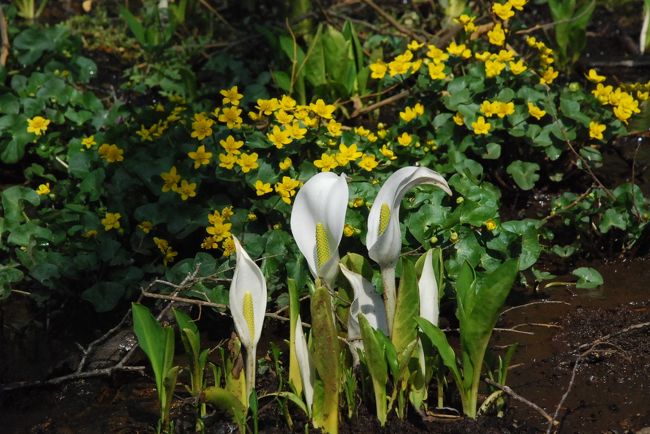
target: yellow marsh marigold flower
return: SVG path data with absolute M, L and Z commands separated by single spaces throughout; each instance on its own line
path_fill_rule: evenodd
M 426 56 L 432 60 L 434 62 L 441 62 L 439 63 L 446 61 L 449 57 L 449 56 L 446 52 L 434 45 L 429 45 L 427 46 L 428 52 L 427 50 Z
M 463 25 L 464 29 L 465 32 L 470 33 L 474 32 L 476 30 L 476 26 L 474 22 L 474 21 L 476 17 L 471 16 L 464 14 L 463 14 L 453 20 L 455 22 L 462 25 Z
M 596 87 L 591 93 L 598 99 L 601 104 L 608 104 L 610 95 L 613 91 L 613 87 L 610 85 L 606 86 L 600 83 Z
M 268 116 L 272 114 L 276 110 L 279 108 L 279 102 L 276 97 L 271 99 L 258 99 L 256 107 L 261 114 Z
M 104 227 L 104 231 L 109 231 L 113 229 L 120 229 L 120 223 L 119 221 L 121 217 L 121 213 L 115 213 L 107 212 L 104 217 L 101 221 L 101 223 Z
M 97 236 L 97 230 L 92 229 L 87 231 L 82 234 L 82 237 L 87 238 L 93 238 Z
M 328 172 L 332 170 L 337 167 L 338 167 L 338 163 L 336 158 L 332 155 L 327 153 L 323 153 L 320 159 L 313 161 L 314 166 L 318 168 L 323 172 Z
M 457 44 L 453 40 L 448 46 L 446 50 L 450 55 L 460 57 L 466 59 L 471 57 L 471 50 L 467 48 L 465 44 Z
M 188 156 L 194 161 L 194 168 L 197 169 L 203 165 L 208 165 L 213 154 L 211 152 L 207 152 L 204 145 L 200 145 L 196 150 L 197 151 L 192 151 L 188 152 Z
M 296 195 L 296 190 L 300 185 L 300 181 L 284 176 L 281 182 L 275 184 L 275 190 L 279 195 L 284 202 L 291 205 L 291 198 Z
M 546 112 L 532 103 L 528 102 L 527 105 L 529 114 L 534 117 L 538 120 L 542 118 L 542 117 L 546 115 Z
M 429 77 L 433 80 L 441 80 L 446 78 L 446 75 L 444 71 L 445 67 L 444 63 L 433 62 L 428 64 L 428 69 Z
M 143 125 L 141 125 L 140 130 L 136 131 L 136 135 L 137 135 L 144 141 L 153 141 L 153 139 L 152 132 L 147 128 Z
M 238 92 L 238 86 L 234 86 L 229 89 L 220 90 L 220 93 L 223 97 L 223 104 L 230 104 L 235 106 L 239 105 L 240 101 L 244 96 Z
M 329 134 L 333 136 L 334 137 L 339 137 L 342 133 L 342 124 L 332 119 L 328 122 L 326 126 Z
M 498 102 L 491 102 L 488 100 L 484 100 L 481 104 L 479 109 L 481 113 L 487 117 L 491 117 L 497 113 L 497 108 Z
M 510 49 L 506 50 L 503 49 L 499 51 L 499 52 L 496 56 L 496 60 L 503 62 L 508 62 L 512 60 L 513 60 L 516 55 L 516 53 Z
M 408 49 L 414 51 L 416 51 L 424 46 L 424 43 L 420 42 L 416 40 L 411 40 L 407 46 Z
M 283 125 L 285 125 L 291 122 L 294 118 L 294 116 L 281 109 L 274 113 L 274 116 L 279 123 Z
M 257 215 L 255 213 L 251 212 L 250 211 L 247 215 L 247 221 L 252 222 L 257 220 Z
M 491 128 L 491 124 L 488 122 L 486 122 L 484 117 L 483 116 L 479 116 L 477 120 L 471 124 L 473 130 L 475 134 L 480 135 L 487 135 L 489 132 Z
M 603 133 L 606 129 L 606 125 L 593 121 L 592 120 L 589 124 L 589 137 L 592 139 L 602 140 L 603 138 Z
M 495 108 L 496 108 L 495 114 L 500 118 L 504 118 L 505 116 L 513 114 L 515 110 L 515 106 L 513 102 L 501 102 L 497 101 L 492 104 L 496 106 Z
M 96 143 L 94 136 L 95 135 L 90 135 L 92 136 L 85 137 L 81 140 L 81 144 L 87 149 L 89 149 L 93 147 Z
M 370 130 L 367 129 L 362 126 L 360 126 L 354 128 L 354 132 L 358 135 L 362 137 L 366 137 L 370 134 Z
M 27 132 L 32 133 L 40 137 L 44 132 L 45 133 L 51 121 L 41 116 L 36 116 L 27 120 L 28 125 L 27 126 Z
M 415 108 L 407 107 L 403 111 L 399 113 L 400 118 L 405 122 L 407 123 L 417 118 L 418 115 L 414 109 Z
M 506 21 L 513 16 L 514 16 L 514 12 L 512 10 L 512 6 L 510 2 L 508 2 L 501 4 L 496 2 L 492 4 L 492 12 L 500 18 L 501 20 Z
M 386 74 L 387 70 L 387 66 L 384 62 L 380 61 L 368 65 L 371 71 L 371 78 L 376 79 L 383 79 Z
M 218 248 L 218 244 L 214 237 L 210 236 L 206 236 L 203 240 L 201 244 L 201 248 L 208 250 L 211 249 L 216 249 Z
M 464 124 L 464 119 L 463 115 L 459 112 L 457 112 L 452 118 L 455 124 L 459 126 L 463 126 Z
M 322 99 L 317 99 L 316 103 L 310 103 L 309 107 L 311 111 L 320 117 L 326 119 L 332 119 L 332 115 L 336 107 L 330 104 L 326 104 Z
M 358 166 L 362 169 L 366 171 L 371 172 L 372 170 L 378 166 L 378 162 L 376 160 L 375 156 L 370 154 L 364 154 L 362 158 L 358 163 Z
M 210 119 L 199 113 L 200 114 L 195 114 L 193 123 L 192 124 L 192 130 L 191 137 L 201 140 L 211 135 L 212 135 L 212 125 L 214 125 L 214 120 Z
M 604 81 L 605 81 L 606 77 L 602 75 L 599 75 L 596 70 L 597 69 L 590 69 L 587 74 L 586 77 L 590 82 L 596 83 L 600 83 Z
M 395 160 L 398 158 L 397 157 L 392 150 L 387 147 L 387 145 L 383 145 L 380 150 L 380 152 L 383 156 L 389 160 Z
M 558 75 L 558 71 L 554 71 L 553 67 L 549 67 L 545 70 L 544 70 L 540 78 L 540 84 L 548 85 L 552 83 Z
M 40 196 L 46 195 L 50 193 L 50 186 L 49 181 L 48 183 L 42 184 L 40 184 L 36 190 L 36 193 Z
M 162 238 L 154 237 L 153 240 L 155 244 L 159 250 L 163 255 L 163 263 L 166 267 L 169 263 L 174 261 L 174 257 L 178 255 L 178 252 L 175 252 L 170 246 L 168 241 Z
M 491 78 L 497 76 L 502 72 L 506 65 L 505 63 L 495 60 L 486 60 L 485 65 L 486 77 Z
M 226 223 L 221 221 L 217 221 L 206 228 L 206 232 L 212 236 L 215 242 L 218 242 L 222 240 L 231 235 L 230 231 L 232 227 L 232 223 Z
M 232 129 L 239 129 L 243 122 L 243 120 L 240 115 L 242 112 L 241 108 L 234 106 L 223 108 L 218 118 L 219 122 L 226 123 L 227 128 Z
M 106 162 L 110 163 L 119 162 L 124 160 L 123 154 L 123 150 L 117 146 L 113 144 L 102 144 L 98 149 L 99 154 Z
M 270 183 L 265 183 L 261 180 L 258 179 L 255 183 L 254 187 L 255 187 L 257 196 L 262 196 L 273 191 L 273 188 L 272 188 Z
M 234 214 L 232 204 L 231 206 L 227 206 L 223 208 L 221 212 L 221 216 L 225 219 L 230 219 Z
M 484 224 L 485 224 L 487 230 L 490 231 L 494 231 L 497 227 L 497 226 L 496 222 L 492 219 L 488 219 Z
M 362 157 L 363 153 L 357 150 L 357 145 L 352 143 L 349 147 L 344 144 L 342 142 L 339 146 L 339 151 L 336 155 L 336 159 L 339 165 L 343 166 L 351 162 L 355 161 L 361 157 Z
M 307 129 L 301 127 L 299 121 L 295 121 L 291 124 L 286 126 L 285 128 L 289 136 L 292 140 L 300 140 L 304 138 L 306 133 L 307 133 Z
M 146 220 L 137 225 L 139 226 L 138 227 L 143 233 L 148 234 L 151 230 L 153 227 L 153 223 L 150 221 Z
M 168 172 L 164 172 L 159 175 L 163 179 L 164 183 L 162 187 L 162 191 L 165 192 L 172 191 L 176 191 L 178 183 L 181 179 L 180 175 L 178 174 L 175 166 L 171 166 L 173 167 Z
M 526 65 L 524 63 L 523 59 L 521 59 L 515 62 L 511 61 L 508 63 L 510 71 L 513 75 L 518 75 L 526 71 L 527 69 Z
M 259 168 L 259 163 L 257 162 L 258 158 L 258 154 L 256 153 L 247 154 L 243 152 L 239 158 L 238 157 L 237 163 L 240 167 L 243 173 L 247 173 L 252 170 Z
M 235 140 L 235 139 L 232 135 L 228 135 L 224 141 L 223 139 L 219 142 L 226 152 L 230 154 L 241 154 L 239 149 L 243 146 L 244 142 Z
M 292 162 L 291 158 L 287 157 L 284 160 L 279 163 L 279 166 L 280 170 L 285 171 L 292 167 Z
M 413 57 L 411 50 L 408 50 L 403 53 L 397 56 L 388 64 L 389 70 L 389 75 L 392 77 L 402 74 L 406 74 L 410 70 L 412 65 L 411 61 Z
M 502 23 L 496 23 L 494 27 L 487 33 L 489 42 L 493 45 L 498 46 L 504 46 L 506 34 L 501 24 Z
M 524 6 L 527 4 L 528 0 L 511 0 L 507 1 L 512 5 L 513 8 L 519 11 L 522 11 Z
M 197 195 L 196 191 L 197 183 L 190 183 L 186 180 L 182 180 L 179 187 L 177 188 L 176 192 L 180 195 L 182 200 L 184 201 L 188 199 Z
M 237 161 L 237 157 L 235 154 L 229 153 L 225 154 L 221 153 L 218 156 L 220 162 L 218 166 L 229 170 L 233 168 Z
M 406 132 L 404 132 L 399 136 L 397 137 L 397 141 L 400 145 L 405 147 L 410 145 L 412 142 L 412 136 Z
M 481 52 L 476 52 L 474 56 L 476 59 L 481 61 L 484 62 L 490 59 L 494 54 L 488 51 L 483 51 Z
M 296 100 L 291 97 L 292 96 L 287 95 L 283 95 L 279 101 L 278 103 L 280 110 L 283 110 L 287 112 L 292 111 L 296 108 Z
M 355 231 L 354 227 L 348 224 L 346 224 L 345 223 L 343 232 L 344 236 L 348 237 L 352 237 L 355 233 Z
M 282 129 L 278 126 L 276 124 L 273 128 L 271 133 L 267 133 L 267 137 L 272 144 L 278 149 L 282 149 L 285 145 L 289 144 L 293 141 L 290 137 L 289 133 L 286 129 Z
M 235 246 L 234 241 L 232 237 L 228 237 L 223 241 L 222 246 L 223 251 L 222 256 L 224 257 L 228 257 L 232 255 L 235 251 Z

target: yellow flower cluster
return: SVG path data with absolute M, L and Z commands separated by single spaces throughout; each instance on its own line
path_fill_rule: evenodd
M 508 102 L 494 101 L 484 100 L 480 106 L 480 110 L 487 118 L 491 117 L 495 115 L 501 118 L 514 113 L 515 106 L 513 102 Z
M 162 188 L 163 192 L 173 191 L 179 195 L 183 201 L 188 199 L 197 195 L 196 190 L 198 184 L 182 179 L 175 166 L 173 166 L 168 172 L 161 173 L 160 176 L 164 182 Z
M 160 120 L 148 128 L 141 124 L 140 130 L 136 131 L 136 135 L 137 135 L 144 141 L 150 141 L 150 142 L 163 136 L 163 135 L 169 126 L 169 118 L 165 120 Z
M 216 210 L 212 213 L 208 215 L 208 220 L 210 225 L 206 227 L 206 231 L 209 235 L 205 237 L 201 245 L 202 248 L 207 249 L 216 249 L 220 247 L 222 248 L 224 257 L 230 256 L 234 251 L 234 243 L 231 232 L 232 226 L 230 219 L 233 215 L 232 206 L 226 206 L 220 211 Z
M 119 221 L 122 215 L 119 213 L 106 212 L 105 217 L 101 219 L 101 223 L 104 227 L 104 230 L 107 231 L 114 229 L 118 230 L 121 226 Z
M 120 162 L 124 160 L 124 151 L 116 145 L 112 144 L 102 144 L 98 149 L 99 154 L 105 161 L 109 163 Z
M 299 180 L 293 179 L 287 176 L 283 176 L 282 181 L 275 184 L 274 189 L 276 193 L 280 196 L 281 200 L 287 204 L 291 204 L 292 200 L 291 198 L 296 195 L 296 189 L 300 187 L 301 183 Z
M 413 107 L 407 106 L 403 111 L 399 113 L 400 118 L 405 122 L 408 123 L 420 116 L 424 114 L 424 106 L 420 103 L 416 103 Z
M 558 71 L 554 70 L 552 64 L 555 62 L 553 50 L 546 45 L 543 41 L 539 41 L 534 37 L 526 37 L 526 41 L 527 45 L 538 50 L 540 54 L 539 56 L 540 62 L 540 84 L 547 85 L 551 84 L 558 76 Z
M 163 239 L 164 238 L 153 237 L 153 241 L 163 256 L 163 263 L 165 267 L 170 263 L 174 261 L 174 259 L 178 254 L 178 252 L 174 251 L 167 240 Z
M 613 112 L 617 119 L 627 124 L 628 119 L 634 114 L 640 113 L 639 102 L 632 95 L 619 87 L 615 89 L 610 85 L 606 86 L 599 82 L 592 93 L 599 101 L 602 105 L 609 105 L 613 107 Z
M 45 133 L 51 121 L 41 116 L 36 116 L 27 120 L 28 125 L 27 126 L 27 132 L 32 133 L 38 136 L 40 136 Z
M 472 33 L 476 30 L 476 26 L 474 22 L 474 21 L 476 17 L 474 16 L 470 16 L 466 14 L 463 14 L 458 17 L 454 19 L 454 22 L 463 26 L 465 32 L 468 33 Z

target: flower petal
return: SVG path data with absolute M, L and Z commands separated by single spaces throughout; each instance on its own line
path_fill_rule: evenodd
M 296 243 L 307 261 L 310 270 L 314 278 L 321 277 L 332 285 L 338 271 L 338 249 L 343 233 L 349 193 L 345 175 L 339 175 L 329 172 L 322 172 L 309 179 L 297 193 L 291 215 L 291 230 Z M 319 223 L 323 226 L 327 239 L 327 246 L 329 257 L 326 262 L 318 266 L 316 228 Z
M 439 299 L 438 286 L 433 267 L 432 250 L 429 250 L 426 254 L 421 276 L 418 282 L 420 307 L 420 316 L 426 319 L 434 325 L 438 325 L 439 313 Z
M 384 303 L 381 296 L 375 290 L 374 286 L 361 275 L 348 269 L 344 265 L 339 264 L 342 272 L 349 282 L 353 289 L 354 293 L 354 299 L 350 308 L 350 313 L 348 317 L 348 339 L 360 338 L 360 327 L 358 321 L 358 314 L 363 313 L 370 325 L 374 328 L 382 331 L 388 336 L 388 325 Z
M 368 249 L 370 258 L 383 267 L 390 267 L 395 265 L 401 251 L 401 233 L 399 221 L 400 204 L 406 192 L 417 185 L 424 184 L 431 184 L 437 186 L 451 196 L 451 191 L 446 181 L 439 173 L 424 167 L 409 166 L 400 169 L 393 173 L 384 183 L 373 203 L 368 220 L 368 229 L 366 239 L 366 245 Z M 390 218 L 386 227 L 382 228 L 381 215 L 383 206 L 389 206 Z
M 249 349 L 257 345 L 260 338 L 266 311 L 267 297 L 267 289 L 265 279 L 260 269 L 243 248 L 237 238 L 233 236 L 236 253 L 236 265 L 229 292 L 229 306 L 233 319 L 237 333 L 244 346 Z M 254 326 L 253 335 L 251 335 L 244 311 L 244 299 L 247 292 L 251 294 L 253 305 L 253 320 Z

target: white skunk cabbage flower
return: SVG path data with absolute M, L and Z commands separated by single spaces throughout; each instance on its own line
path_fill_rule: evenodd
M 303 386 L 303 391 L 308 410 L 311 414 L 312 409 L 314 389 L 314 373 L 315 369 L 311 359 L 311 355 L 309 351 L 307 343 L 303 330 L 300 316 L 298 316 L 295 328 L 295 347 L 299 370 Z
M 395 267 L 401 251 L 402 240 L 399 219 L 400 204 L 405 194 L 414 187 L 421 184 L 431 184 L 440 188 L 448 194 L 452 194 L 446 181 L 439 173 L 424 167 L 409 166 L 399 169 L 388 178 L 382 186 L 371 208 L 368 220 L 368 229 L 366 239 L 366 244 L 371 258 L 382 267 Z
M 418 282 L 419 294 L 420 316 L 437 326 L 439 319 L 439 290 L 433 267 L 432 250 L 429 250 L 426 254 L 424 263 L 422 273 Z
M 261 335 L 264 320 L 267 301 L 267 288 L 265 279 L 260 269 L 243 248 L 237 238 L 233 236 L 236 253 L 236 265 L 229 292 L 229 306 L 238 336 L 246 350 L 247 361 L 246 370 L 246 382 L 249 396 L 255 382 L 255 367 L 256 347 Z
M 339 175 L 329 172 L 322 172 L 309 179 L 297 193 L 291 213 L 291 230 L 294 238 L 301 252 L 306 259 L 310 270 L 314 278 L 322 278 L 331 287 L 335 281 L 338 271 L 337 265 L 339 260 L 338 248 L 343 234 L 349 194 L 345 174 Z

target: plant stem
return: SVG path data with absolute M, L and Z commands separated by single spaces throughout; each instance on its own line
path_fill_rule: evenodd
M 381 272 L 383 284 L 383 294 L 387 318 L 389 333 L 392 336 L 393 323 L 395 314 L 396 304 L 395 272 L 395 266 L 390 266 L 388 267 L 382 267 Z
M 256 357 L 256 346 L 252 346 L 251 348 L 247 349 L 246 354 L 246 368 L 245 372 L 246 378 L 246 402 L 248 402 L 251 393 L 255 386 Z

